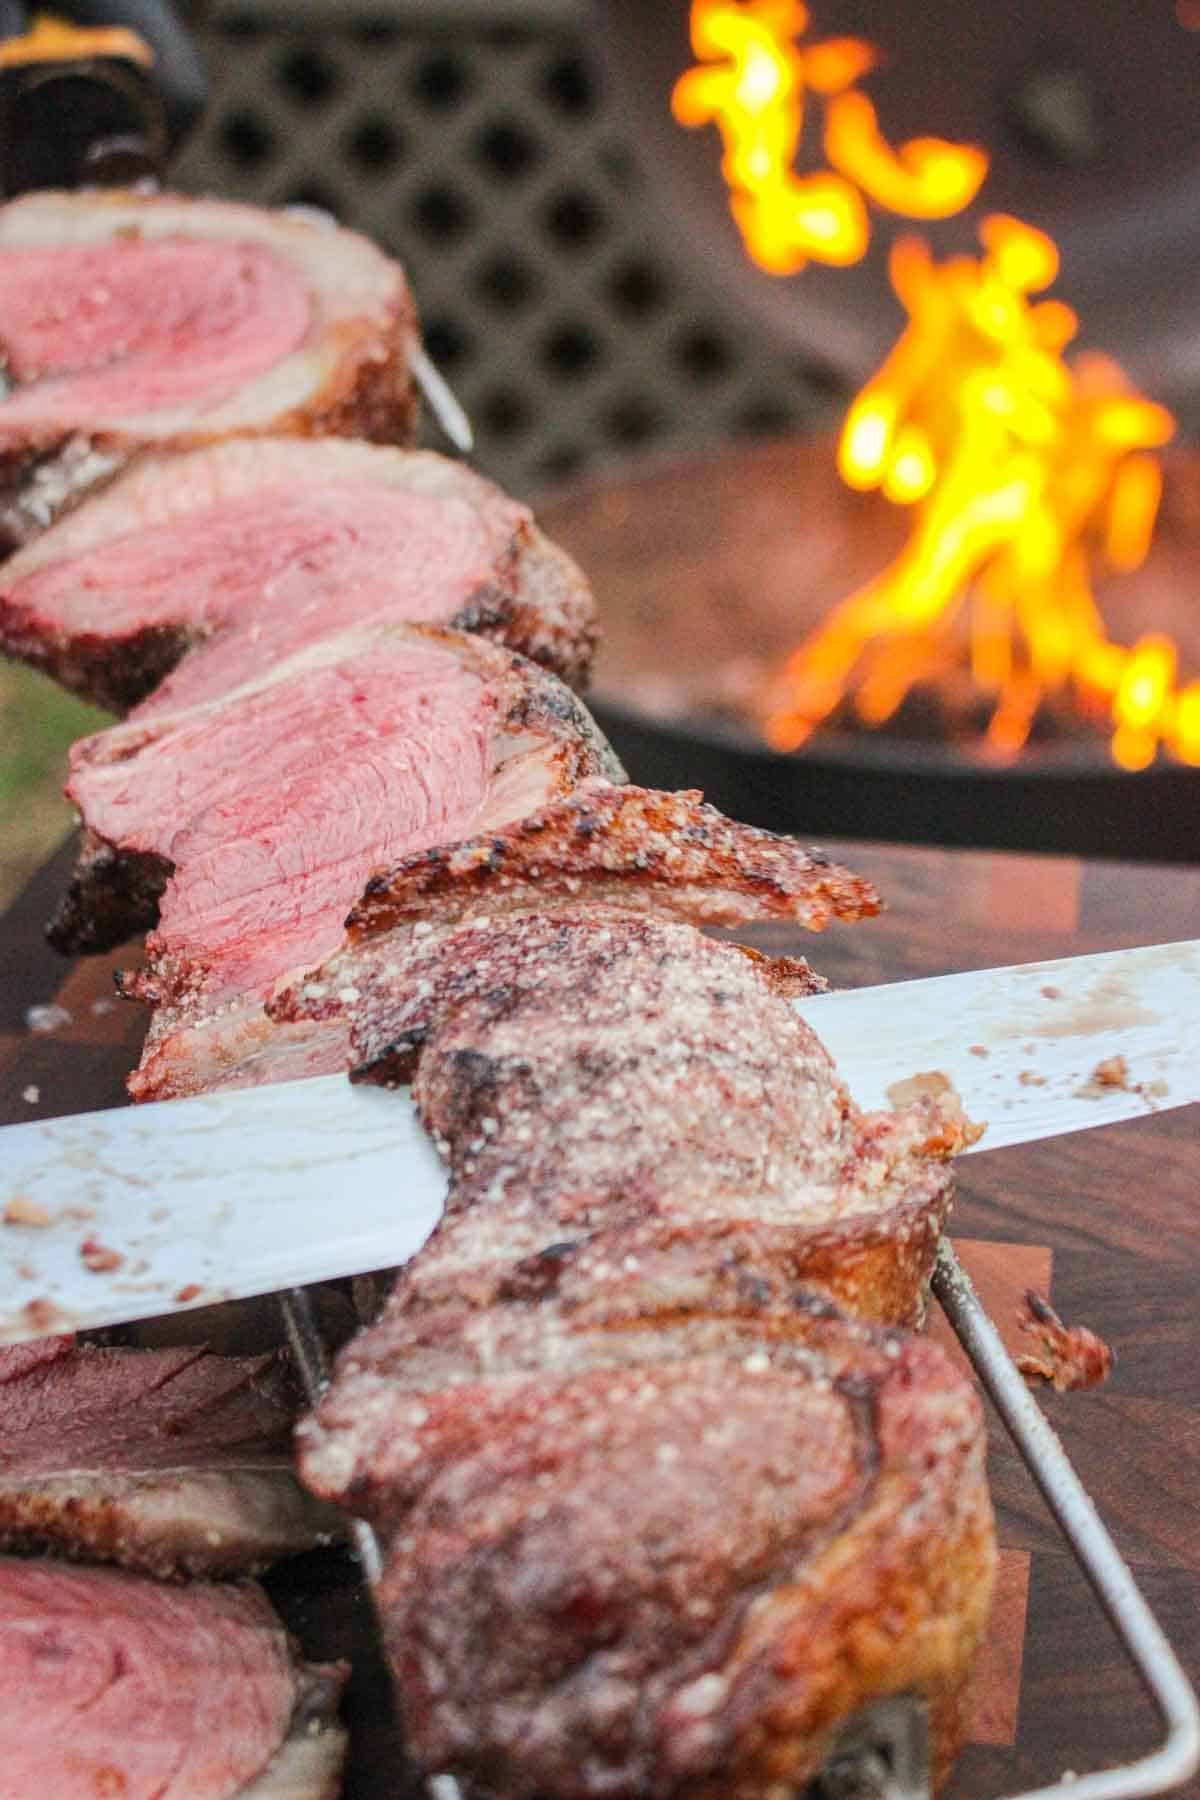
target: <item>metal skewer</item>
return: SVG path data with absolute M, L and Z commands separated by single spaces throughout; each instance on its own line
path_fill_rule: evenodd
M 1078 1776 L 1016 1796 L 1013 1800 L 1130 1800 L 1165 1792 L 1187 1781 L 1200 1766 L 1200 1710 L 1195 1693 L 1049 1423 L 1026 1386 L 947 1238 L 941 1239 L 932 1287 L 1039 1489 L 1119 1637 L 1168 1731 L 1161 1748 L 1131 1764 Z
M 310 1404 L 316 1405 L 328 1384 L 328 1364 L 308 1293 L 303 1289 L 293 1288 L 276 1294 L 291 1349 Z M 383 1561 L 378 1539 L 370 1526 L 361 1520 L 348 1518 L 350 1539 L 368 1585 L 374 1587 L 382 1577 Z
M 410 352 L 410 366 L 414 379 L 447 439 L 462 454 L 469 454 L 474 446 L 474 433 L 467 413 L 438 369 L 421 346 L 417 346 Z

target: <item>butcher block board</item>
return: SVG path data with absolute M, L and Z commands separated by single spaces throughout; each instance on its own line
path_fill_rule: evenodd
M 963 1167 L 954 1231 L 957 1247 L 1011 1348 L 1022 1348 L 1014 1317 L 1026 1286 L 1048 1292 L 1067 1321 L 1090 1324 L 1115 1346 L 1118 1361 L 1110 1385 L 1099 1393 L 1046 1398 L 1046 1409 L 1193 1681 L 1200 1677 L 1200 1108 L 1190 1107 L 1045 1143 L 973 1156 Z M 1200 871 L 855 845 L 831 848 L 878 884 L 890 904 L 884 918 L 815 937 L 778 927 L 749 934 L 761 948 L 804 953 L 837 984 L 852 986 L 1200 935 Z M 1158 1739 L 1155 1720 L 1118 1646 L 1000 1426 L 993 1420 L 990 1464 L 1002 1550 L 998 1600 L 974 1695 L 971 1740 L 948 1790 L 955 1800 L 985 1800 L 1148 1751 Z M 124 1076 L 137 1057 L 145 1014 L 113 997 L 112 971 L 136 960 L 133 950 L 69 965 L 44 946 L 41 934 L 72 860 L 67 846 L 35 879 L 0 925 L 0 1124 L 121 1104 Z M 355 1738 L 347 1800 L 394 1800 L 401 1791 L 387 1682 L 375 1650 L 370 1611 L 348 1557 L 324 1552 L 284 1567 L 268 1581 L 276 1602 L 312 1657 L 347 1656 L 356 1664 L 347 1704 Z M 278 1331 L 273 1306 L 259 1301 L 207 1316 L 213 1341 L 241 1345 Z M 70 1016 L 48 1032 L 29 1029 L 29 1007 L 61 1006 Z M 943 1319 L 930 1328 L 961 1355 Z M 196 1332 L 195 1316 L 170 1329 Z

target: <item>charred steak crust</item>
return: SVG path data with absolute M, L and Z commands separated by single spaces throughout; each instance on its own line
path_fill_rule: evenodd
M 121 713 L 146 700 L 151 713 L 210 696 L 314 640 L 369 616 L 392 616 L 477 632 L 546 666 L 574 685 L 585 684 L 596 642 L 595 605 L 588 585 L 572 561 L 537 530 L 525 509 L 465 466 L 433 454 L 331 439 L 308 442 L 270 437 L 251 444 L 242 439 L 174 455 L 143 455 L 107 488 L 9 562 L 0 577 L 0 645 L 86 697 Z M 182 676 L 153 692 L 184 657 Z M 201 648 L 210 642 L 224 646 L 216 660 Z
M 964 1676 L 986 1620 L 995 1562 L 981 1411 L 970 1385 L 932 1344 L 846 1322 L 822 1300 L 787 1288 L 751 1264 L 719 1265 L 687 1244 L 625 1277 L 597 1248 L 533 1300 L 512 1297 L 482 1312 L 454 1303 L 412 1315 L 397 1296 L 381 1324 L 347 1348 L 328 1396 L 298 1435 L 303 1476 L 319 1491 L 373 1520 L 387 1538 L 386 1572 L 379 1594 L 388 1646 L 417 1760 L 487 1795 L 759 1796 L 796 1787 L 821 1766 L 839 1721 L 876 1696 L 915 1689 L 930 1701 L 939 1775 L 960 1741 Z
M 64 955 L 100 954 L 151 928 L 157 919 L 160 899 L 174 869 L 170 861 L 154 853 L 120 848 L 85 828 L 68 888 L 45 929 L 49 943 Z
M 794 919 L 816 931 L 833 919 L 851 920 L 878 913 L 880 904 L 874 888 L 818 851 L 779 835 L 733 821 L 705 803 L 698 789 L 670 793 L 631 785 L 615 786 L 596 781 L 512 826 L 506 833 L 420 854 L 374 876 L 346 922 L 351 941 L 362 940 L 425 912 L 464 907 L 485 890 L 490 904 L 507 895 L 514 905 L 528 904 L 528 896 L 570 883 L 585 883 L 589 897 L 641 913 L 662 905 L 701 923 L 731 925 L 776 918 Z
M 446 1215 L 423 1252 L 400 1275 L 402 1289 L 449 1288 L 469 1279 L 485 1304 L 509 1264 L 552 1243 L 623 1232 L 731 1234 L 730 1255 L 739 1239 L 790 1279 L 821 1284 L 859 1316 L 914 1323 L 921 1318 L 937 1240 L 952 1197 L 952 1176 L 942 1156 L 942 1119 L 929 1100 L 897 1112 L 859 1114 L 822 1046 L 780 990 L 805 985 L 808 971 L 789 959 L 782 976 L 767 959 L 702 937 L 690 927 L 594 906 L 585 912 L 487 915 L 410 940 L 347 989 L 351 1052 L 358 1076 L 387 1084 L 410 1077 L 421 1118 L 450 1165 Z
M 252 1573 L 282 1558 L 327 1542 L 340 1531 L 335 1514 L 314 1505 L 294 1481 L 289 1453 L 297 1396 L 279 1356 L 229 1358 L 194 1349 L 139 1350 L 78 1345 L 68 1338 L 0 1351 L 0 1550 L 43 1550 L 116 1563 L 160 1577 Z

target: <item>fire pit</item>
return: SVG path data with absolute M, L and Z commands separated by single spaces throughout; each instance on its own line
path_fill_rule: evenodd
M 904 542 L 910 519 L 874 494 L 850 491 L 839 481 L 832 439 L 811 439 L 736 446 L 560 491 L 539 503 L 544 526 L 576 556 L 596 586 L 607 631 L 593 694 L 597 712 L 634 777 L 668 786 L 701 786 L 715 803 L 774 829 L 829 835 L 1181 861 L 1197 860 L 1200 770 L 1166 759 L 1134 773 L 1114 764 L 1103 728 L 1058 718 L 1009 762 L 990 761 L 980 742 L 945 739 L 933 708 L 912 706 L 876 731 L 823 727 L 795 755 L 771 751 L 753 718 L 762 676 L 822 621 L 830 607 L 889 565 Z M 1127 645 L 1150 633 L 1171 633 L 1184 670 L 1200 670 L 1200 456 L 1177 450 L 1164 457 L 1165 483 L 1154 540 L 1142 567 L 1096 586 L 1112 637 Z

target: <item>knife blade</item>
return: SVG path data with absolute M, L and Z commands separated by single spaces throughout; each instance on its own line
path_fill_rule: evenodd
M 27 1123 L 0 1130 L 0 1341 L 16 1341 L 70 1328 L 98 1327 L 390 1266 L 414 1254 L 440 1217 L 446 1176 L 406 1094 L 352 1085 L 338 1074 L 275 1086 Z M 864 1109 L 888 1105 L 904 1078 L 936 1072 L 954 1084 L 970 1117 L 987 1125 L 979 1150 L 1028 1142 L 1200 1100 L 1200 939 L 1191 941 L 836 992 L 797 1002 Z

